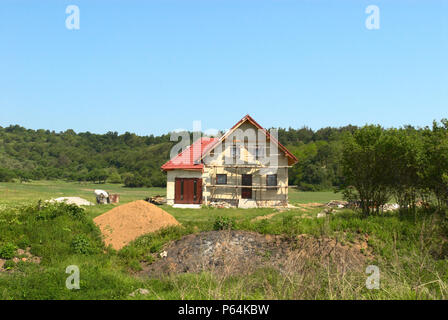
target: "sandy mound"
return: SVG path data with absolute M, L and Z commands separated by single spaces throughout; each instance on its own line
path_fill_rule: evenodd
M 79 206 L 83 205 L 84 206 L 89 206 L 94 204 L 82 198 L 78 197 L 59 197 L 61 198 L 52 199 L 48 202 L 64 202 L 68 204 L 75 204 Z
M 261 267 L 272 267 L 281 271 L 293 270 L 299 272 L 306 270 L 310 263 L 321 265 L 331 264 L 335 266 L 338 272 L 343 273 L 348 270 L 358 270 L 365 268 L 365 264 L 369 257 L 367 244 L 364 240 L 357 245 L 344 245 L 332 239 L 324 237 L 318 238 L 306 235 L 298 236 L 294 238 L 288 238 L 278 235 L 265 235 L 253 232 L 231 230 L 233 231 L 212 231 L 189 235 L 167 245 L 164 250 L 164 256 L 151 264 L 144 266 L 142 273 L 156 276 L 171 273 L 195 273 L 207 270 L 221 274 L 225 273 L 236 274 L 251 272 Z
M 111 245 L 117 251 L 138 237 L 144 234 L 156 231 L 165 227 L 171 226 L 180 225 L 175 218 L 165 211 L 154 205 L 142 200 L 138 200 L 115 208 L 97 217 L 93 220 L 99 227 L 103 235 L 106 246 Z

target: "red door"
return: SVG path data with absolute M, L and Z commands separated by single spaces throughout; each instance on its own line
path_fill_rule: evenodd
M 202 179 L 198 178 L 175 178 L 175 203 L 184 204 L 198 204 L 202 203 Z

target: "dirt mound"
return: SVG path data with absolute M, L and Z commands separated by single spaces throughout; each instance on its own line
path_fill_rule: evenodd
M 106 246 L 111 245 L 117 251 L 138 237 L 144 234 L 157 231 L 158 230 L 170 226 L 180 225 L 176 219 L 168 213 L 160 208 L 143 200 L 139 200 L 123 205 L 119 206 L 97 217 L 93 220 L 99 227 L 103 235 Z
M 349 269 L 359 270 L 364 267 L 368 258 L 360 248 L 367 248 L 367 244 L 351 245 L 343 245 L 331 238 L 316 238 L 304 235 L 293 238 L 275 235 L 264 235 L 253 232 L 231 230 L 233 231 L 213 231 L 189 235 L 167 245 L 160 256 L 164 256 L 151 264 L 143 267 L 143 273 L 155 276 L 170 273 L 181 273 L 188 272 L 195 273 L 207 270 L 230 274 L 250 272 L 261 267 L 273 267 L 284 271 L 293 270 L 299 272 L 312 263 L 316 263 L 320 265 L 330 263 L 336 266 L 338 272 L 344 272 Z

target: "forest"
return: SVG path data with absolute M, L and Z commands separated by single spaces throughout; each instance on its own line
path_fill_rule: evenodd
M 61 132 L 27 129 L 17 125 L 13 125 L 4 128 L 0 127 L 0 181 L 17 181 L 62 179 L 70 181 L 87 181 L 99 183 L 124 183 L 127 187 L 153 186 L 164 187 L 166 182 L 165 175 L 159 167 L 169 159 L 169 152 L 175 142 L 170 141 L 170 133 L 159 136 L 139 136 L 128 132 L 121 134 L 110 132 L 103 134 L 94 134 L 89 132 L 75 133 L 72 129 Z M 343 135 L 347 132 L 352 133 L 357 129 L 353 125 L 341 128 L 326 128 L 315 131 L 306 127 L 299 129 L 278 129 L 279 140 L 300 159 L 299 163 L 290 170 L 290 184 L 297 185 L 304 190 L 326 190 L 340 185 L 341 179 L 340 161 Z

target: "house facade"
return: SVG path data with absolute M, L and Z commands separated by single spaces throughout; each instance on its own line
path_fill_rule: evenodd
M 202 137 L 162 166 L 162 170 L 167 171 L 167 203 L 171 205 L 195 204 L 212 205 L 219 203 L 225 203 L 230 206 L 241 207 L 257 207 L 286 206 L 288 202 L 288 168 L 298 162 L 297 158 L 282 145 L 273 134 L 262 127 L 250 116 L 246 115 L 225 134 L 219 138 Z

